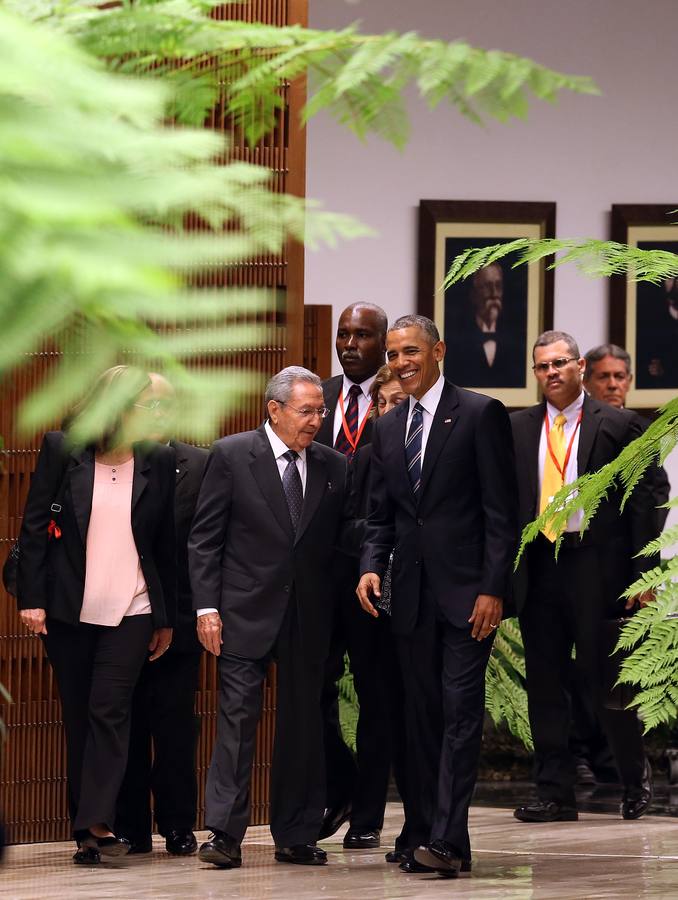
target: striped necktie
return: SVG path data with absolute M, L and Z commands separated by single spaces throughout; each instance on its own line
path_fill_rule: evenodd
M 416 497 L 420 488 L 421 482 L 421 466 L 422 444 L 423 422 L 423 407 L 417 402 L 414 407 L 413 413 L 408 434 L 405 443 L 405 455 L 408 474 L 413 493 Z
M 350 388 L 348 396 L 348 402 L 345 413 L 346 423 L 354 443 L 357 435 L 359 418 L 359 408 L 358 399 L 363 390 L 359 385 L 353 384 Z M 345 433 L 342 420 L 335 444 L 333 448 L 344 454 L 350 459 L 354 454 L 354 450 Z

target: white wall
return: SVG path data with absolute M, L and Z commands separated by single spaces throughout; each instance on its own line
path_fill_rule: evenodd
M 594 77 L 603 97 L 562 95 L 556 106 L 535 102 L 526 121 L 478 127 L 466 121 L 446 102 L 433 112 L 412 95 L 408 103 L 413 136 L 403 153 L 374 138 L 363 144 L 324 113 L 313 120 L 308 129 L 307 192 L 330 209 L 352 213 L 378 230 L 379 237 L 346 243 L 338 249 L 306 254 L 306 303 L 332 303 L 336 315 L 346 304 L 362 298 L 382 305 L 391 319 L 416 308 L 416 218 L 419 199 L 518 200 L 557 201 L 557 236 L 608 237 L 609 207 L 614 203 L 669 203 L 677 201 L 675 166 L 678 156 L 678 118 L 675 114 L 678 3 L 672 0 L 496 0 L 310 0 L 310 27 L 338 28 L 360 19 L 363 33 L 415 30 L 423 36 L 451 40 L 461 37 L 476 45 L 526 55 L 551 68 Z M 573 333 L 584 350 L 607 339 L 608 282 L 586 278 L 571 266 L 555 272 L 555 327 Z M 678 454 L 669 463 L 673 482 L 678 487 Z

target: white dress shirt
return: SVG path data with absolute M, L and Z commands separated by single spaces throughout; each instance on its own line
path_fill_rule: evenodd
M 264 430 L 270 443 L 276 462 L 281 480 L 282 481 L 285 470 L 288 464 L 288 460 L 284 458 L 284 454 L 288 452 L 290 448 L 277 436 L 273 430 L 269 421 L 264 424 Z M 306 481 L 307 479 L 307 471 L 306 450 L 302 449 L 297 455 L 296 465 L 300 475 L 302 486 L 302 492 L 305 496 Z M 214 608 L 202 608 L 197 610 L 197 616 L 199 617 L 205 614 L 219 612 Z
M 422 421 L 421 469 L 423 468 L 426 446 L 435 413 L 439 404 L 445 381 L 444 376 L 441 374 L 436 382 L 424 395 L 419 402 L 412 394 L 409 398 L 409 408 L 406 426 L 405 439 L 407 439 L 414 411 L 414 406 L 418 403 L 423 407 Z
M 375 379 L 374 375 L 358 385 L 361 389 L 361 393 L 358 396 L 358 430 L 362 424 L 368 411 L 371 399 L 371 389 Z M 336 443 L 337 437 L 342 427 L 342 418 L 341 405 L 338 399 L 335 411 L 333 427 L 333 445 Z M 349 392 L 354 383 L 344 375 L 343 377 L 342 394 L 344 402 L 344 411 L 346 414 L 349 400 Z
M 557 415 L 561 414 L 565 416 L 566 422 L 564 426 L 565 440 L 565 447 L 568 448 L 574 432 L 574 438 L 570 455 L 565 472 L 564 484 L 574 483 L 578 476 L 578 464 L 577 460 L 580 432 L 577 423 L 584 403 L 585 393 L 583 389 L 575 401 L 563 410 L 559 410 L 547 401 L 546 408 L 549 419 L 549 428 L 553 428 L 553 424 Z M 547 448 L 547 441 L 545 424 L 542 424 L 539 451 L 539 497 L 541 497 L 541 491 Z M 566 532 L 578 532 L 583 518 L 583 510 L 578 510 L 567 520 Z

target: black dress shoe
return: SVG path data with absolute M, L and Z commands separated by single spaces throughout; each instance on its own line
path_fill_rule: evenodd
M 400 851 L 405 857 L 400 864 L 399 869 L 407 874 L 423 874 L 437 872 L 438 870 L 426 865 L 420 863 L 415 859 L 413 850 Z M 469 875 L 472 870 L 472 861 L 469 857 L 461 860 L 461 864 L 458 875 Z
M 192 830 L 184 829 L 186 830 L 170 830 L 165 836 L 165 843 L 167 852 L 171 855 L 182 856 L 193 855 L 197 850 L 197 840 Z
M 547 801 L 537 800 L 532 803 L 519 807 L 514 810 L 514 817 L 519 820 L 525 822 L 544 822 L 567 821 L 578 821 L 578 812 L 576 808 L 559 804 L 553 801 Z
M 85 865 L 90 866 L 97 865 L 101 862 L 99 851 L 93 847 L 79 847 L 73 857 L 73 863 L 77 865 Z
M 85 848 L 97 850 L 101 857 L 109 858 L 113 858 L 129 854 L 130 844 L 125 838 L 112 835 L 101 838 L 97 837 L 90 832 L 80 840 L 80 848 L 85 850 Z
M 414 850 L 414 860 L 421 865 L 428 867 L 447 877 L 456 877 L 461 869 L 462 855 L 455 847 L 445 840 L 436 840 L 427 845 L 419 847 Z
M 274 856 L 276 861 L 301 865 L 325 865 L 327 862 L 327 856 L 325 851 L 313 844 L 300 844 L 289 847 L 276 847 Z
M 118 837 L 122 838 L 128 842 L 129 846 L 128 855 L 144 855 L 152 852 L 152 838 L 149 836 L 145 838 L 134 838 L 127 835 L 119 834 Z
M 367 849 L 378 848 L 380 845 L 380 830 L 367 831 L 362 833 L 349 829 L 343 839 L 343 845 L 344 849 Z
M 387 863 L 392 864 L 401 863 L 405 861 L 408 857 L 408 850 L 403 850 L 393 849 L 395 850 L 388 851 L 385 855 L 385 859 Z
M 323 840 L 333 835 L 350 817 L 352 810 L 351 802 L 338 806 L 327 808 L 325 812 L 318 836 L 318 840 Z
M 226 833 L 222 831 L 214 831 L 209 841 L 202 844 L 199 850 L 198 856 L 201 861 L 210 863 L 221 868 L 236 868 L 242 866 L 242 861 L 240 844 Z
M 628 820 L 637 819 L 646 813 L 653 799 L 653 782 L 651 766 L 647 759 L 640 788 L 626 788 L 624 794 L 620 809 L 622 818 Z

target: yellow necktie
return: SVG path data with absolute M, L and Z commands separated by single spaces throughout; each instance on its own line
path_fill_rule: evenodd
M 550 503 L 553 497 L 564 484 L 564 467 L 566 450 L 565 433 L 564 428 L 566 421 L 566 417 L 559 413 L 555 418 L 549 434 L 549 440 L 551 451 L 547 448 L 544 466 L 539 509 L 540 516 Z M 541 531 L 549 541 L 554 542 L 560 532 L 549 528 L 545 528 Z M 554 461 L 552 454 L 558 462 L 559 470 Z

